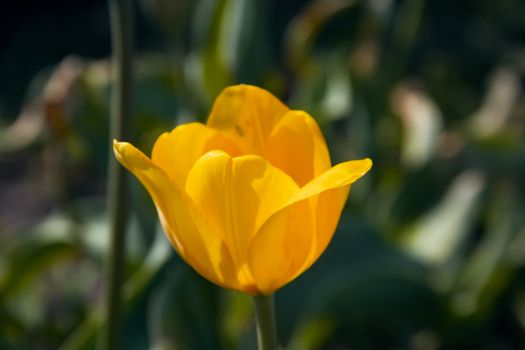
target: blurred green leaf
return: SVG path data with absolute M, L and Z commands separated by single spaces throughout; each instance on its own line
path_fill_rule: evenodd
M 485 181 L 482 175 L 474 172 L 464 172 L 456 177 L 445 196 L 437 206 L 415 223 L 406 242 L 406 249 L 426 263 L 439 265 L 444 264 L 452 259 L 470 232 L 475 217 L 479 199 L 483 189 Z
M 168 279 L 152 296 L 149 317 L 148 329 L 152 337 L 152 344 L 155 349 L 216 349 L 221 342 L 217 331 L 217 321 L 218 311 L 217 307 L 218 297 L 218 289 L 205 281 L 188 267 L 181 264 Z

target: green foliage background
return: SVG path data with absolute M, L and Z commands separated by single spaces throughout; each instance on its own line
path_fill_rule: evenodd
M 375 160 L 372 172 L 355 185 L 332 244 L 314 267 L 276 294 L 279 339 L 287 349 L 523 349 L 525 345 L 525 100 L 522 90 L 525 72 L 525 2 L 518 0 L 483 1 L 305 0 L 142 0 L 135 3 L 137 45 L 134 134 L 132 141 L 147 152 L 160 132 L 191 120 L 204 121 L 216 95 L 227 85 L 247 82 L 267 88 L 292 107 L 308 111 L 321 125 L 335 162 L 368 156 Z M 0 349 L 94 349 L 100 325 L 103 266 L 108 243 L 104 196 L 108 155 L 109 30 L 106 5 L 103 1 L 19 2 L 4 6 L 0 20 Z M 123 342 L 125 349 L 254 349 L 256 344 L 251 301 L 247 296 L 219 289 L 201 278 L 175 256 L 158 225 L 154 208 L 145 191 L 132 179 L 131 188 L 133 210 L 128 231 Z

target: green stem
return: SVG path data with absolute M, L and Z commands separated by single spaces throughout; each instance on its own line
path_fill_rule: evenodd
M 271 295 L 257 295 L 253 297 L 255 308 L 258 343 L 259 350 L 275 350 L 278 348 L 277 343 L 276 327 L 275 322 L 274 299 L 273 294 Z
M 103 331 L 100 345 L 102 349 L 119 349 L 120 314 L 121 309 L 125 238 L 125 233 L 128 209 L 127 205 L 126 176 L 125 171 L 116 161 L 111 150 L 110 152 L 108 187 L 108 207 L 110 219 L 110 249 L 107 270 L 105 309 L 106 326 Z M 113 139 L 123 140 L 128 138 L 127 126 L 130 124 L 132 95 L 132 13 L 131 0 L 109 0 L 109 5 L 111 29 L 113 56 L 112 68 L 113 80 L 113 87 L 111 99 L 110 146 Z

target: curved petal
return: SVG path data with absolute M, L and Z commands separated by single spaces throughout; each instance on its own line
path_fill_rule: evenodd
M 305 185 L 294 195 L 289 204 L 308 198 L 312 197 L 325 191 L 349 185 L 356 181 L 370 170 L 373 162 L 368 158 L 364 158 L 366 159 L 349 161 L 338 164 L 323 173 Z
M 333 235 L 343 207 L 348 195 L 350 185 L 366 173 L 371 167 L 372 163 L 369 159 L 341 163 L 326 171 L 308 183 L 295 193 L 288 202 L 265 222 L 252 241 L 249 250 L 250 268 L 259 289 L 265 293 L 269 293 L 291 281 L 315 262 L 326 247 Z
M 288 111 L 275 127 L 267 142 L 265 156 L 273 165 L 288 173 L 300 187 L 330 168 L 331 164 L 329 153 L 324 139 L 315 120 L 305 112 L 301 111 Z
M 259 291 L 263 294 L 270 294 L 277 289 L 288 283 L 298 275 L 298 271 L 304 266 L 312 249 L 313 240 L 315 236 L 314 216 L 309 201 L 305 200 L 293 204 L 277 212 L 268 220 L 263 225 L 252 241 L 249 248 L 249 266 Z
M 288 110 L 286 106 L 274 96 L 266 90 L 254 86 L 246 85 L 238 85 L 225 88 L 217 98 L 214 104 L 210 115 L 207 122 L 207 125 L 220 131 L 237 144 L 242 151 L 247 154 L 262 154 L 267 140 L 271 133 L 275 125 L 279 120 Z
M 316 232 L 311 252 L 305 264 L 296 274 L 300 274 L 313 264 L 325 250 L 332 238 L 337 226 L 340 216 L 350 192 L 351 184 L 355 182 L 369 171 L 372 165 L 372 161 L 367 158 L 364 159 L 344 162 L 335 166 L 307 184 L 298 192 L 291 202 L 303 200 L 308 197 L 313 209 L 315 220 L 315 228 Z
M 190 171 L 186 185 L 186 191 L 196 204 L 210 219 L 216 227 L 220 229 L 235 264 L 238 268 L 238 277 L 242 283 L 254 283 L 253 278 L 247 265 L 247 251 L 254 234 L 265 221 L 288 201 L 298 191 L 298 187 L 290 177 L 278 169 L 272 166 L 264 159 L 258 156 L 249 155 L 233 158 L 224 152 L 212 151 L 201 157 Z
M 310 200 L 313 210 L 315 219 L 315 235 L 310 254 L 307 259 L 304 266 L 297 272 L 299 274 L 309 268 L 321 255 L 327 247 L 331 240 L 335 231 L 349 194 L 352 185 L 348 184 L 341 187 L 325 191 L 316 196 L 312 197 Z
M 141 152 L 129 143 L 114 141 L 114 152 L 120 163 L 135 175 L 146 188 L 152 198 L 157 209 L 160 220 L 167 236 L 181 257 L 207 279 L 227 288 L 243 290 L 237 279 L 233 263 L 223 239 L 205 219 L 204 215 L 200 214 L 192 201 L 182 192 L 162 169 L 157 166 Z
M 200 156 L 213 149 L 220 149 L 234 156 L 240 155 L 240 151 L 234 144 L 216 130 L 196 122 L 178 126 L 170 132 L 164 133 L 157 138 L 152 151 L 152 161 L 158 166 L 175 179 L 179 185 L 183 188 L 189 171 Z

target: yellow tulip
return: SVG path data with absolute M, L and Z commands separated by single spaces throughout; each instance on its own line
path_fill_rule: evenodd
M 199 123 L 184 124 L 160 136 L 154 145 L 150 159 L 129 143 L 114 141 L 114 151 L 119 162 L 135 175 L 147 189 L 155 204 L 162 225 L 168 238 L 180 256 L 200 274 L 219 286 L 252 294 L 270 294 L 294 279 L 311 266 L 325 250 L 334 233 L 351 185 L 371 168 L 372 162 L 368 159 L 344 162 L 332 167 L 325 141 L 314 119 L 303 111 L 291 110 L 266 90 L 253 86 L 239 85 L 226 88 L 216 100 L 206 125 Z

